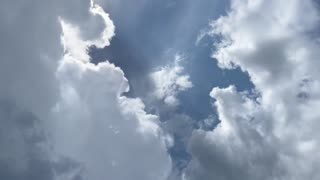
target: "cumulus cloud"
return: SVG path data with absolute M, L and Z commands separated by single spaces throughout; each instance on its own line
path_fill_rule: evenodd
M 104 62 L 97 65 L 89 63 L 83 63 L 69 55 L 66 55 L 58 68 L 57 75 L 61 83 L 60 90 L 61 96 L 52 113 L 52 120 L 50 121 L 51 133 L 53 137 L 54 146 L 58 153 L 76 160 L 84 164 L 88 179 L 100 179 L 104 177 L 115 179 L 165 179 L 169 172 L 171 167 L 169 158 L 166 151 L 167 140 L 157 124 L 158 120 L 157 116 L 146 114 L 144 111 L 144 106 L 140 99 L 130 99 L 119 96 L 124 92 L 128 90 L 128 84 L 121 70 L 108 62 Z M 141 165 L 137 166 L 138 161 Z
M 218 179 L 222 180 L 239 179 L 319 179 L 320 175 L 317 168 L 320 164 L 319 157 L 319 120 L 320 114 L 318 113 L 319 103 L 319 53 L 320 44 L 314 36 L 318 30 L 320 17 L 319 12 L 319 7 L 311 0 L 302 1 L 298 0 L 283 1 L 269 0 L 234 0 L 231 4 L 231 10 L 228 15 L 220 18 L 212 23 L 213 30 L 212 35 L 219 35 L 222 39 L 216 44 L 217 50 L 212 56 L 218 61 L 220 67 L 230 69 L 239 67 L 248 73 L 255 87 L 255 94 L 244 92 L 238 92 L 234 86 L 223 89 L 215 87 L 210 94 L 215 100 L 215 106 L 221 122 L 214 130 L 208 132 L 201 130 L 195 131 L 190 142 L 190 151 L 194 157 L 186 170 L 184 178 L 189 180 L 198 179 Z
M 0 142 L 1 147 L 0 158 L 0 177 L 8 179 L 53 179 L 57 180 L 86 179 L 94 180 L 109 179 L 121 180 L 130 179 L 147 180 L 151 179 L 160 180 L 166 179 L 171 170 L 171 160 L 167 152 L 167 148 L 172 140 L 160 129 L 158 117 L 145 112 L 143 102 L 139 99 L 134 99 L 121 96 L 121 94 L 128 91 L 128 82 L 121 69 L 106 61 L 95 65 L 91 63 L 87 50 L 90 46 L 103 47 L 110 44 L 110 40 L 114 34 L 114 25 L 102 8 L 92 1 L 38 1 L 34 3 L 17 2 L 4 0 L 0 7 L 1 12 L 0 23 L 5 27 L 1 29 L 1 45 L 0 82 L 3 86 L 0 91 L 0 121 L 1 125 Z
M 179 104 L 179 100 L 177 98 L 178 93 L 182 91 L 184 91 L 192 87 L 193 85 L 191 81 L 189 79 L 189 75 L 183 73 L 184 68 L 180 64 L 182 60 L 183 62 L 184 57 L 180 55 L 176 55 L 175 57 L 174 64 L 160 68 L 160 69 L 152 73 L 151 73 L 150 77 L 154 84 L 154 93 L 151 95 L 154 95 L 157 99 L 162 101 L 166 104 L 170 106 L 175 106 Z

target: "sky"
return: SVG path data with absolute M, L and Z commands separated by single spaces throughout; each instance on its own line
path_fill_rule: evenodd
M 208 180 L 281 180 L 320 179 L 320 135 L 319 131 L 320 83 L 319 65 L 320 51 L 320 2 L 316 0 L 201 0 L 197 1 L 191 0 L 50 0 L 1 0 L 0 15 L 0 179 L 13 180 Z

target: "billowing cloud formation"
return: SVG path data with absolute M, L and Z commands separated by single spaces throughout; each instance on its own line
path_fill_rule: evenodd
M 0 63 L 0 81 L 3 85 L 0 91 L 0 121 L 1 125 L 0 144 L 1 148 L 0 157 L 0 177 L 6 179 L 59 179 L 63 180 L 80 179 L 88 179 L 93 180 L 110 179 L 121 180 L 132 179 L 147 180 L 152 179 L 159 180 L 166 179 L 171 169 L 171 160 L 167 153 L 168 138 L 158 125 L 158 117 L 144 112 L 144 105 L 141 100 L 122 97 L 122 93 L 128 91 L 128 83 L 122 70 L 107 62 L 103 62 L 97 65 L 90 63 L 90 58 L 87 53 L 88 47 L 92 45 L 99 47 L 107 46 L 114 33 L 114 25 L 102 8 L 92 2 L 78 1 L 38 1 L 34 3 L 15 2 L 5 0 L 1 5 L 0 10 L 1 14 L 0 21 L 2 25 L 1 31 L 2 47 L 0 51 L 2 55 Z
M 157 71 L 153 72 L 150 76 L 153 82 L 155 87 L 153 88 L 155 89 L 153 95 L 159 100 L 161 100 L 166 104 L 170 106 L 175 106 L 179 104 L 179 101 L 176 96 L 177 96 L 179 92 L 184 91 L 192 87 L 192 83 L 189 79 L 189 75 L 183 74 L 183 72 L 184 68 L 180 65 L 181 61 L 183 61 L 183 57 L 180 55 L 176 55 L 175 57 L 174 64 L 162 68 Z
M 53 129 L 54 146 L 59 153 L 83 163 L 87 172 L 88 179 L 100 179 L 103 177 L 108 177 L 114 179 L 165 179 L 170 171 L 170 160 L 166 152 L 166 138 L 157 124 L 158 120 L 156 116 L 146 114 L 144 111 L 144 106 L 140 99 L 130 99 L 119 96 L 124 92 L 128 91 L 128 84 L 121 70 L 108 62 L 103 62 L 96 65 L 90 63 L 84 63 L 80 61 L 70 53 L 66 53 L 56 73 L 60 83 L 61 98 L 56 105 L 53 112 L 53 118 L 50 125 Z M 63 40 L 69 35 L 63 32 Z M 83 41 L 77 38 L 79 45 Z M 62 20 L 62 26 L 66 25 Z M 88 58 L 83 62 L 89 62 Z M 138 161 L 141 165 L 137 166 Z
M 303 1 L 299 0 L 280 1 L 274 0 L 233 0 L 231 7 L 231 11 L 225 16 L 213 22 L 213 34 L 221 35 L 222 39 L 217 45 L 217 50 L 213 55 L 217 60 L 220 67 L 230 69 L 238 66 L 248 73 L 255 87 L 255 93 L 237 92 L 234 85 L 224 89 L 214 88 L 210 95 L 216 99 L 215 105 L 221 122 L 213 131 L 207 132 L 201 130 L 194 132 L 190 144 L 190 150 L 194 158 L 185 173 L 185 179 L 192 180 L 198 179 L 207 180 L 211 179 L 228 180 L 239 179 L 251 180 L 262 179 L 271 180 L 290 179 L 294 180 L 301 179 L 320 179 L 320 174 L 318 170 L 320 153 L 319 113 L 320 97 L 319 51 L 320 47 L 318 30 L 320 17 L 319 8 L 314 1 L 310 0 Z

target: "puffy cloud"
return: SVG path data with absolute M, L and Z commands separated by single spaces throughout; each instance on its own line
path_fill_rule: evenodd
M 108 46 L 114 33 L 114 25 L 102 8 L 91 1 L 37 1 L 33 3 L 5 0 L 0 7 L 1 39 L 0 83 L 4 86 L 0 90 L 0 117 L 1 128 L 0 141 L 1 148 L 0 157 L 0 176 L 9 179 L 88 179 L 92 180 L 109 179 L 121 180 L 128 179 L 150 179 L 161 180 L 166 179 L 171 170 L 171 160 L 167 152 L 167 147 L 171 140 L 161 129 L 158 124 L 158 117 L 145 112 L 144 105 L 140 99 L 134 99 L 121 96 L 124 92 L 128 91 L 128 83 L 121 69 L 114 66 L 107 61 L 97 65 L 91 64 L 87 49 L 93 45 L 99 47 Z
M 166 104 L 170 106 L 175 106 L 179 104 L 179 101 L 176 96 L 177 96 L 179 92 L 184 91 L 192 87 L 192 83 L 189 79 L 189 75 L 183 74 L 183 72 L 184 68 L 180 65 L 181 61 L 183 61 L 183 57 L 180 55 L 176 55 L 175 58 L 174 64 L 171 66 L 167 66 L 163 67 L 156 71 L 152 73 L 151 74 L 150 76 L 154 84 L 154 89 L 155 89 L 153 94 L 157 99 L 162 101 Z
M 53 111 L 52 118 L 50 122 L 50 126 L 55 148 L 58 153 L 76 160 L 82 163 L 85 167 L 85 172 L 89 179 L 100 179 L 104 177 L 115 179 L 165 179 L 171 170 L 170 159 L 166 151 L 167 139 L 157 124 L 158 120 L 158 116 L 150 115 L 145 113 L 143 103 L 138 99 L 130 99 L 119 96 L 128 89 L 128 85 L 123 73 L 120 69 L 109 63 L 105 62 L 95 65 L 88 63 L 83 63 L 66 54 L 57 72 L 58 77 L 61 82 L 60 90 L 61 96 Z M 139 167 L 136 163 L 140 163 Z
M 239 67 L 248 73 L 255 87 L 254 94 L 246 92 L 237 92 L 235 87 L 231 86 L 224 89 L 214 88 L 210 94 L 215 100 L 215 106 L 221 122 L 214 130 L 208 132 L 200 130 L 194 132 L 190 144 L 190 150 L 194 158 L 186 170 L 184 179 L 269 179 L 319 179 L 320 175 L 317 169 L 320 163 L 319 158 L 319 134 L 317 129 L 320 127 L 318 121 L 320 115 L 318 111 L 320 101 L 319 96 L 319 59 L 320 55 L 318 50 L 320 46 L 316 39 L 320 19 L 318 6 L 311 0 L 304 1 L 294 0 L 287 1 L 265 0 L 252 1 L 248 0 L 233 0 L 231 6 L 231 10 L 228 15 L 220 18 L 212 23 L 213 30 L 212 35 L 221 35 L 221 41 L 216 44 L 217 50 L 213 55 L 217 60 L 221 68 L 232 68 Z
M 50 125 L 55 149 L 58 153 L 82 163 L 84 167 L 84 174 L 90 179 L 99 179 L 106 177 L 113 179 L 166 179 L 171 169 L 171 160 L 167 153 L 167 138 L 163 133 L 157 123 L 158 121 L 157 116 L 147 114 L 144 110 L 144 104 L 138 99 L 130 99 L 125 97 L 121 97 L 121 94 L 129 90 L 128 83 L 122 70 L 107 62 L 103 62 L 96 65 L 90 63 L 88 58 L 81 62 L 72 52 L 67 51 L 59 65 L 56 74 L 60 84 L 60 99 L 57 103 L 52 113 L 52 119 Z M 74 33 L 65 32 L 65 24 L 62 20 L 63 34 L 62 39 L 73 39 L 68 36 L 74 36 Z M 79 48 L 82 52 L 87 49 L 75 46 L 74 41 L 72 45 L 64 44 L 68 49 Z M 81 45 L 85 41 L 76 36 L 76 43 Z M 106 37 L 106 42 L 113 35 L 107 35 L 103 32 L 101 39 Z M 67 29 L 78 29 L 69 24 Z M 90 45 L 97 45 L 89 43 L 86 47 Z M 100 9 L 99 5 L 94 8 Z M 137 166 L 138 161 L 141 165 Z M 106 29 L 105 32 L 111 32 Z M 106 17 L 102 13 L 102 17 Z

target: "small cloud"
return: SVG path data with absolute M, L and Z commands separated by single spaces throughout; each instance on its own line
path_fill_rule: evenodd
M 179 99 L 178 101 L 177 96 L 181 91 L 185 91 L 193 86 L 192 82 L 190 81 L 190 77 L 189 75 L 184 73 L 184 69 L 181 65 L 185 58 L 178 54 L 175 57 L 174 63 L 170 65 L 163 67 L 156 71 L 151 73 L 150 76 L 151 79 L 154 84 L 154 90 L 153 95 L 157 98 L 155 99 L 163 101 L 166 104 L 170 106 L 177 106 L 179 103 Z

